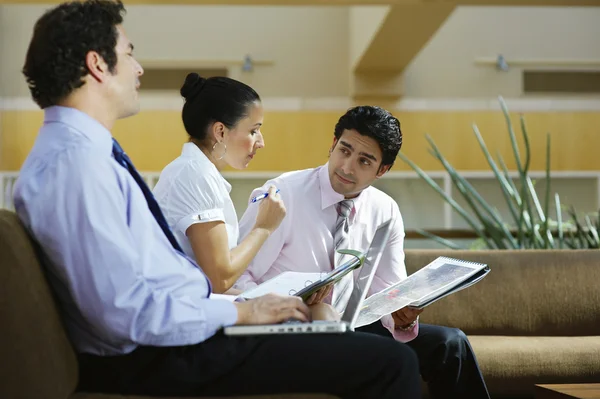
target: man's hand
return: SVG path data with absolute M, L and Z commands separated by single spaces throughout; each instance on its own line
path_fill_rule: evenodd
M 290 319 L 294 319 L 305 322 L 311 320 L 311 314 L 307 305 L 305 305 L 300 297 L 288 296 L 281 296 L 274 294 L 270 294 L 243 302 L 235 302 L 238 312 L 238 316 L 237 325 L 260 324 L 273 324 L 282 322 Z
M 330 284 L 320 289 L 314 293 L 307 299 L 306 304 L 310 306 L 310 305 L 314 305 L 320 303 L 331 293 L 334 284 Z
M 417 319 L 418 316 L 422 313 L 423 309 L 416 309 L 408 307 L 405 307 L 391 314 L 394 321 L 396 327 L 406 328 Z

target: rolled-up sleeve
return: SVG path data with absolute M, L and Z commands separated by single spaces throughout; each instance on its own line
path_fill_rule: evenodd
M 188 164 L 182 168 L 177 175 L 170 183 L 168 195 L 162 205 L 164 212 L 168 215 L 168 219 L 174 221 L 174 229 L 184 234 L 191 225 L 198 223 L 204 223 L 218 221 L 225 222 L 224 208 L 225 204 L 223 189 L 218 179 L 221 178 L 209 173 L 199 173 L 193 166 Z

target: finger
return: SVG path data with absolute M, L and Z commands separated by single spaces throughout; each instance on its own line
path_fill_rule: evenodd
M 281 322 L 286 320 L 293 319 L 301 321 L 308 321 L 311 319 L 311 315 L 310 308 L 302 303 L 305 307 L 300 306 L 294 307 L 288 307 L 279 311 L 278 316 Z
M 325 288 L 323 288 L 318 291 L 318 302 L 322 302 L 325 297 L 327 293 L 327 289 Z
M 312 296 L 313 301 L 311 303 L 305 302 L 307 305 L 311 305 L 319 303 L 321 299 L 321 295 L 319 291 L 316 291 Z
M 402 325 L 406 324 L 403 317 L 400 313 L 396 312 L 395 311 L 392 315 L 394 322 L 397 325 Z
M 422 309 L 409 308 L 410 313 L 410 317 L 412 320 L 416 319 L 418 315 L 422 312 Z
M 310 309 L 307 304 L 304 303 L 301 299 L 302 298 L 297 297 L 298 300 L 295 303 L 295 309 L 300 312 L 304 315 L 306 319 L 310 319 L 311 315 L 311 313 Z
M 314 293 L 306 300 L 306 304 L 309 305 L 311 305 L 315 303 L 316 302 L 316 298 L 318 293 Z
M 409 317 L 408 317 L 402 312 L 397 312 L 397 316 L 398 324 L 401 325 L 405 325 L 410 323 L 411 322 Z
M 290 317 L 297 320 L 305 322 L 307 322 L 311 320 L 310 314 L 310 310 L 308 315 L 298 310 L 292 310 L 290 313 L 291 316 Z
M 407 307 L 401 309 L 403 315 L 406 319 L 410 319 L 411 318 L 413 314 L 411 309 Z
M 411 309 L 411 317 L 414 321 L 417 318 L 422 311 L 422 309 Z
M 268 195 L 271 199 L 275 200 L 278 198 L 278 194 L 276 192 L 277 189 L 276 188 L 274 185 L 270 185 L 269 189 L 268 190 Z

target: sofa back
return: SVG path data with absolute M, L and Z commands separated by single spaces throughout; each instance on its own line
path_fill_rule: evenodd
M 76 357 L 63 328 L 55 302 L 37 258 L 34 246 L 15 213 L 0 209 L 0 329 L 2 338 L 0 342 L 0 398 L 21 399 L 66 399 L 74 391 L 78 376 Z
M 420 318 L 421 322 L 462 328 L 465 333 L 475 335 L 542 336 L 600 336 L 600 250 L 594 250 L 450 250 L 406 250 L 406 272 L 410 275 L 439 256 L 445 256 L 488 264 L 491 270 L 487 276 L 475 285 L 435 302 L 424 310 Z

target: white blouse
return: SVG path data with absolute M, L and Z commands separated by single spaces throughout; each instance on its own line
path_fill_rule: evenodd
M 227 230 L 229 249 L 234 248 L 237 244 L 239 233 L 238 220 L 233 203 L 230 196 L 231 186 L 224 178 L 214 165 L 194 143 L 187 143 L 183 145 L 182 154 L 165 167 L 161 173 L 153 192 L 170 227 L 185 253 L 193 259 L 195 258 L 191 245 L 186 235 L 186 231 L 192 224 L 219 221 L 224 221 Z

